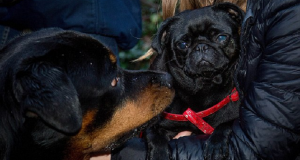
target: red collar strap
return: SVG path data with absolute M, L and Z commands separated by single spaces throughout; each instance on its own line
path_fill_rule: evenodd
M 181 115 L 182 114 L 175 114 L 164 112 L 163 113 L 163 117 L 166 119 L 176 121 L 189 121 L 195 125 L 203 132 L 206 134 L 212 134 L 212 133 L 214 130 L 214 128 L 210 126 L 207 122 L 205 122 L 202 118 L 206 117 L 214 113 L 223 107 L 231 101 L 234 101 L 232 102 L 239 100 L 239 96 L 237 90 L 236 92 L 236 88 L 234 88 L 231 93 L 230 95 L 229 95 L 217 104 L 203 111 L 197 113 L 193 111 L 189 108 Z

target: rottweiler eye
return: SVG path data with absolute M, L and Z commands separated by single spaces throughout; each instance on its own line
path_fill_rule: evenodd
M 118 77 L 117 77 L 113 79 L 111 83 L 111 86 L 114 87 L 116 86 L 120 78 Z
M 228 38 L 228 36 L 226 35 L 219 35 L 217 38 L 217 42 L 222 43 L 224 43 Z
M 186 49 L 188 46 L 189 45 L 185 42 L 178 42 L 177 44 L 177 48 L 181 49 L 182 50 Z

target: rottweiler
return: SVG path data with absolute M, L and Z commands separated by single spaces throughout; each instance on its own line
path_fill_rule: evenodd
M 171 103 L 174 95 L 171 76 L 164 72 L 148 71 L 128 71 L 118 67 L 116 56 L 100 42 L 87 35 L 77 32 L 51 28 L 31 33 L 15 39 L 0 51 L 0 160 L 7 160 L 25 159 L 36 160 L 88 160 L 94 153 L 105 150 L 110 150 L 115 148 L 147 126 L 160 113 Z

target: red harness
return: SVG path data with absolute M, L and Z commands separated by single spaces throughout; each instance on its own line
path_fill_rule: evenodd
M 214 113 L 223 107 L 231 101 L 234 101 L 232 102 L 239 100 L 239 96 L 237 90 L 236 92 L 236 88 L 234 88 L 231 93 L 230 95 L 229 95 L 217 104 L 203 111 L 197 113 L 192 110 L 189 107 L 182 115 L 180 114 L 175 114 L 164 112 L 163 113 L 163 117 L 166 119 L 176 121 L 189 121 L 195 125 L 203 132 L 206 134 L 212 134 L 212 133 L 214 130 L 214 128 L 210 126 L 207 122 L 205 122 L 202 118 L 206 117 Z

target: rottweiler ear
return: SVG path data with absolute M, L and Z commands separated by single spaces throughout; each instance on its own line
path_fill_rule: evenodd
M 231 3 L 227 2 L 223 3 L 219 3 L 214 6 L 213 9 L 220 9 L 226 11 L 231 17 L 231 18 L 239 24 L 243 24 L 242 23 L 245 13 L 242 9 L 235 5 Z
M 157 33 L 153 39 L 152 42 L 152 48 L 159 54 L 161 54 L 163 51 L 165 42 L 168 38 L 169 34 L 168 29 L 170 25 L 171 24 L 178 19 L 176 17 L 172 17 L 170 18 L 169 18 L 162 22 L 161 26 L 159 28 Z
M 19 102 L 22 109 L 29 116 L 36 115 L 46 123 L 55 129 L 63 132 L 72 134 L 77 132 L 81 128 L 82 118 L 82 113 L 76 90 L 68 76 L 64 72 L 62 69 L 54 65 L 49 62 L 38 61 L 36 62 L 30 62 L 24 63 L 19 68 L 14 78 L 14 93 L 18 102 Z

